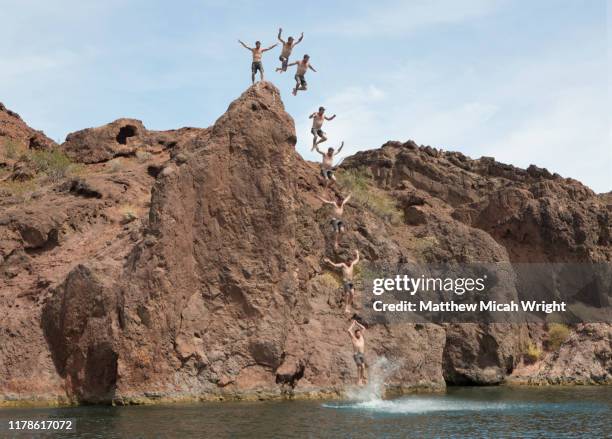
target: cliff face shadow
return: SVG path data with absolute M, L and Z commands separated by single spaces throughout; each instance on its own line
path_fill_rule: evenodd
M 118 356 L 111 333 L 112 323 L 112 313 L 116 309 L 112 295 L 104 282 L 88 267 L 79 264 L 68 276 L 64 282 L 53 293 L 52 297 L 45 303 L 42 314 L 41 325 L 55 367 L 59 375 L 65 379 L 65 389 L 68 397 L 80 403 L 109 403 L 113 400 L 116 388 Z

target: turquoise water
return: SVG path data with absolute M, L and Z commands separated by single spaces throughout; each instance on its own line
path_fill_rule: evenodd
M 117 407 L 94 406 L 56 409 L 0 409 L 0 419 L 4 425 L 8 419 L 44 419 L 49 417 L 76 418 L 77 428 L 76 434 L 55 434 L 47 437 L 71 438 L 341 438 L 469 437 L 498 438 L 567 438 L 582 437 L 589 438 L 612 437 L 612 387 L 534 388 L 479 387 L 449 389 L 448 393 L 437 395 L 415 395 L 392 400 L 377 399 L 334 402 L 309 401 L 217 403 L 182 405 Z M 35 437 L 28 434 L 16 434 L 8 437 Z

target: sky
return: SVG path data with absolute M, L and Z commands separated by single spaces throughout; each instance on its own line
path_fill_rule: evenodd
M 533 164 L 582 181 L 598 193 L 612 190 L 612 70 L 612 0 L 453 0 L 309 1 L 296 4 L 284 1 L 160 0 L 0 0 L 3 22 L 0 28 L 0 101 L 58 142 L 70 132 L 107 123 L 121 117 L 140 118 L 149 129 L 169 129 L 184 126 L 209 127 L 250 84 L 250 54 L 236 42 L 274 44 L 279 26 L 287 36 L 305 32 L 304 40 L 294 51 L 294 58 L 308 53 L 317 72 L 308 72 L 309 91 L 292 96 L 293 73 L 276 74 L 279 47 L 263 56 L 266 75 L 280 90 L 287 110 L 295 119 L 298 138 L 297 150 L 307 159 L 319 159 L 311 152 L 308 115 L 322 105 L 338 117 L 325 125 L 330 147 L 346 141 L 341 158 L 363 149 L 377 148 L 388 140 L 409 140 L 447 150 L 456 150 L 474 158 L 489 156 L 524 168 Z

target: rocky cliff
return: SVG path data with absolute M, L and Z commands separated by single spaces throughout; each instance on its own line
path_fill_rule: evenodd
M 321 261 L 346 259 L 357 247 L 366 261 L 483 262 L 612 262 L 609 201 L 578 182 L 532 166 L 525 171 L 487 158 L 476 159 L 410 143 L 389 142 L 378 149 L 359 153 L 345 160 L 338 172 L 338 187 L 355 193 L 346 210 L 349 231 L 334 250 L 327 209 L 315 196 L 323 194 L 316 164 L 304 161 L 295 150 L 297 139 L 292 118 L 285 112 L 278 89 L 262 82 L 243 93 L 209 129 L 188 128 L 161 132 L 147 130 L 139 120 L 127 119 L 70 134 L 63 145 L 55 145 L 12 116 L 0 134 L 19 133 L 21 152 L 4 158 L 0 187 L 0 309 L 3 316 L 0 331 L 0 399 L 4 404 L 86 402 L 134 403 L 161 400 L 337 396 L 353 384 L 355 375 L 339 278 Z M 385 357 L 393 366 L 386 380 L 390 392 L 443 389 L 446 385 L 507 383 L 612 383 L 611 325 L 578 324 L 552 345 L 550 328 L 540 325 L 371 323 L 367 336 L 369 362 Z M 14 168 L 29 170 L 17 179 Z

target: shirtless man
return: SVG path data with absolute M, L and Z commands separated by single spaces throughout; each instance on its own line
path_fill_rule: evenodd
M 354 266 L 359 262 L 360 258 L 359 251 L 355 249 L 355 258 L 351 261 L 347 263 L 343 262 L 339 263 L 335 263 L 327 258 L 324 259 L 324 261 L 337 268 L 342 269 L 343 279 L 343 284 L 345 296 L 345 312 L 350 314 L 350 310 L 353 303 L 354 293 L 353 275 L 354 271 Z
M 269 51 L 278 45 L 278 43 L 264 49 L 261 48 L 261 41 L 256 41 L 254 49 L 249 47 L 244 43 L 240 40 L 238 40 L 241 45 L 248 50 L 252 52 L 252 64 L 251 68 L 252 72 L 252 83 L 255 84 L 255 77 L 258 70 L 260 74 L 260 81 L 264 81 L 264 71 L 262 63 L 262 56 L 263 52 Z
M 304 55 L 302 60 L 294 62 L 287 65 L 290 66 L 297 65 L 296 73 L 294 77 L 296 82 L 296 85 L 291 93 L 295 96 L 298 90 L 307 90 L 307 83 L 305 79 L 305 75 L 308 69 L 310 69 L 314 72 L 317 72 L 309 62 L 309 55 Z
M 335 235 L 334 245 L 334 249 L 337 249 L 340 234 L 344 233 L 346 229 L 345 222 L 340 218 L 342 218 L 344 206 L 348 201 L 351 197 L 351 193 L 345 198 L 338 194 L 337 193 L 335 201 L 327 200 L 321 197 L 317 196 L 319 200 L 326 204 L 329 204 L 333 206 L 334 216 L 331 220 L 332 229 Z
M 325 132 L 323 132 L 322 127 L 324 120 L 328 120 L 329 121 L 333 120 L 336 116 L 335 114 L 330 117 L 324 116 L 325 108 L 320 106 L 318 112 L 313 113 L 308 117 L 313 120 L 313 124 L 311 130 L 312 135 L 313 133 L 313 145 L 311 150 L 314 150 L 318 144 L 325 142 L 327 139 Z M 316 138 L 320 138 L 319 140 Z
M 366 328 L 357 321 L 353 319 L 349 328 L 348 331 L 350 335 L 354 353 L 353 356 L 355 362 L 357 366 L 358 374 L 358 379 L 357 384 L 360 386 L 367 384 L 367 378 L 366 369 L 367 365 L 365 361 L 365 342 L 363 334 L 365 332 Z
M 333 185 L 336 181 L 334 174 L 333 167 L 333 159 L 336 155 L 340 153 L 343 147 L 344 143 L 343 141 L 337 151 L 334 150 L 334 148 L 328 148 L 327 152 L 323 152 L 319 150 L 318 145 L 314 147 L 318 153 L 322 155 L 321 170 L 321 175 L 325 183 L 326 189 L 329 185 Z
M 294 47 L 302 41 L 303 37 L 303 31 L 298 40 L 294 43 L 294 39 L 291 35 L 286 42 L 281 37 L 282 32 L 282 28 L 279 28 L 278 39 L 282 44 L 282 50 L 281 54 L 279 58 L 282 64 L 281 68 L 277 68 L 275 72 L 284 72 L 287 70 L 289 58 L 291 54 Z

